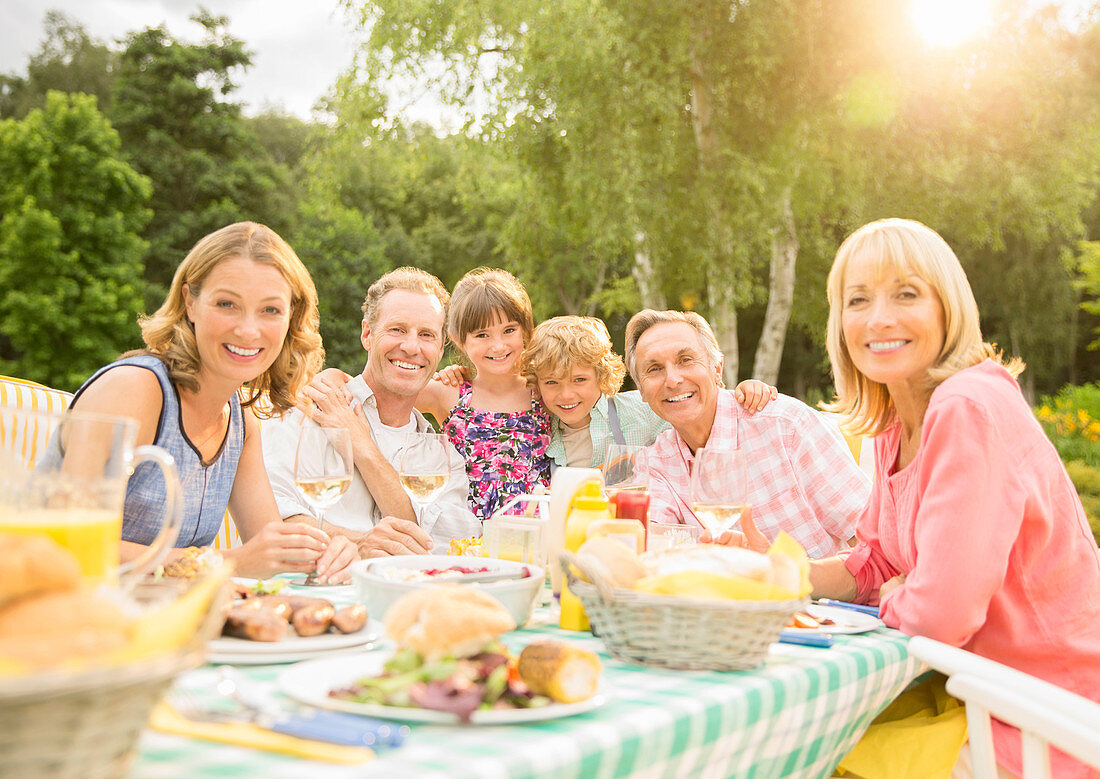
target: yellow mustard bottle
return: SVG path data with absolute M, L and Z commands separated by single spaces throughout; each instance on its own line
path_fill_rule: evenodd
M 593 480 L 582 485 L 574 498 L 566 519 L 565 536 L 565 548 L 575 554 L 586 539 L 589 525 L 598 521 L 612 519 L 607 499 L 603 495 L 599 481 Z M 589 622 L 579 598 L 568 590 L 567 584 L 563 583 L 560 599 L 560 619 L 559 624 L 562 629 L 582 631 L 590 629 Z

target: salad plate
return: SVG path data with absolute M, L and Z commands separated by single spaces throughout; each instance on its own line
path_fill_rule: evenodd
M 282 671 L 278 679 L 279 687 L 283 692 L 301 703 L 328 709 L 401 721 L 453 725 L 460 723 L 459 717 L 449 712 L 411 707 L 397 707 L 373 703 L 363 703 L 337 699 L 329 695 L 331 690 L 348 687 L 363 678 L 380 674 L 391 652 L 375 652 L 370 654 L 316 659 L 296 664 Z M 471 715 L 470 723 L 476 725 L 505 725 L 540 721 L 575 715 L 595 709 L 606 702 L 606 695 L 598 691 L 594 696 L 584 701 L 568 704 L 552 702 L 543 707 L 527 708 L 477 710 Z
M 838 607 L 816 604 L 811 604 L 804 610 L 817 620 L 829 620 L 831 624 L 826 623 L 812 628 L 807 628 L 788 625 L 785 630 L 796 632 L 837 634 L 856 634 L 870 631 L 885 626 L 882 620 L 872 615 Z

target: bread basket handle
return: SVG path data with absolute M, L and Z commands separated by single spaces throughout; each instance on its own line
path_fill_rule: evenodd
M 595 586 L 600 598 L 605 602 L 613 602 L 615 598 L 612 586 L 598 571 L 582 562 L 571 552 L 564 550 L 559 553 L 559 561 L 569 584 L 572 588 L 579 580 L 575 572 L 579 571 L 589 582 Z

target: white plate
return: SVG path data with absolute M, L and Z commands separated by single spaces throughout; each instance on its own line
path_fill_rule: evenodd
M 351 685 L 362 678 L 378 675 L 391 652 L 377 652 L 365 655 L 318 659 L 297 664 L 280 672 L 278 682 L 282 691 L 300 702 L 318 707 L 364 715 L 406 721 L 439 724 L 459 724 L 459 718 L 452 713 L 420 708 L 397 707 L 340 700 L 328 696 L 330 690 Z M 471 716 L 471 725 L 500 725 L 532 722 L 569 716 L 589 711 L 606 703 L 606 696 L 598 692 L 591 699 L 571 704 L 553 703 L 537 708 L 475 711 Z
M 878 618 L 868 614 L 838 607 L 815 604 L 810 604 L 806 610 L 811 616 L 821 619 L 826 618 L 833 620 L 835 624 L 829 625 L 821 625 L 816 628 L 808 628 L 786 627 L 785 630 L 802 631 L 810 633 L 816 632 L 834 634 L 854 634 L 867 632 L 886 625 Z
M 297 636 L 288 625 L 288 636 L 280 641 L 262 642 L 233 637 L 222 636 L 209 641 L 207 645 L 209 662 L 252 664 L 292 662 L 310 658 L 322 653 L 340 650 L 368 649 L 379 641 L 383 632 L 383 626 L 379 621 L 371 619 L 361 630 L 351 634 L 327 633 L 310 637 Z

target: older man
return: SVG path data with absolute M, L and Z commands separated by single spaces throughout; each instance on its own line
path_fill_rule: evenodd
M 829 556 L 846 547 L 854 537 L 855 523 L 867 500 L 870 486 L 869 479 L 857 466 L 838 430 L 805 404 L 783 395 L 755 414 L 745 411 L 721 382 L 722 355 L 707 321 L 693 312 L 644 310 L 632 317 L 626 328 L 626 364 L 644 399 L 658 416 L 672 424 L 647 451 L 650 472 L 651 520 L 693 524 L 698 522 L 689 505 L 690 474 L 697 451 L 704 447 L 745 452 L 749 479 L 749 502 L 756 525 L 771 540 L 783 529 L 801 543 L 811 557 Z
M 431 432 L 431 426 L 413 406 L 417 395 L 431 378 L 443 354 L 445 311 L 449 295 L 437 277 L 416 268 L 400 268 L 382 276 L 369 288 L 363 307 L 361 342 L 369 355 L 361 375 L 352 378 L 334 369 L 317 376 L 305 392 L 313 402 L 312 418 L 321 425 L 350 429 L 356 474 L 345 496 L 325 513 L 326 531 L 346 535 L 357 542 L 363 557 L 399 554 L 424 554 L 438 546 L 444 552 L 450 539 L 481 535 L 480 521 L 467 509 L 468 486 L 463 458 L 451 448 L 451 475 L 444 491 L 424 507 L 413 504 L 403 490 L 395 467 L 409 432 Z M 296 410 L 263 425 L 264 457 L 282 519 L 304 521 L 312 515 L 294 482 L 293 464 L 303 414 Z

